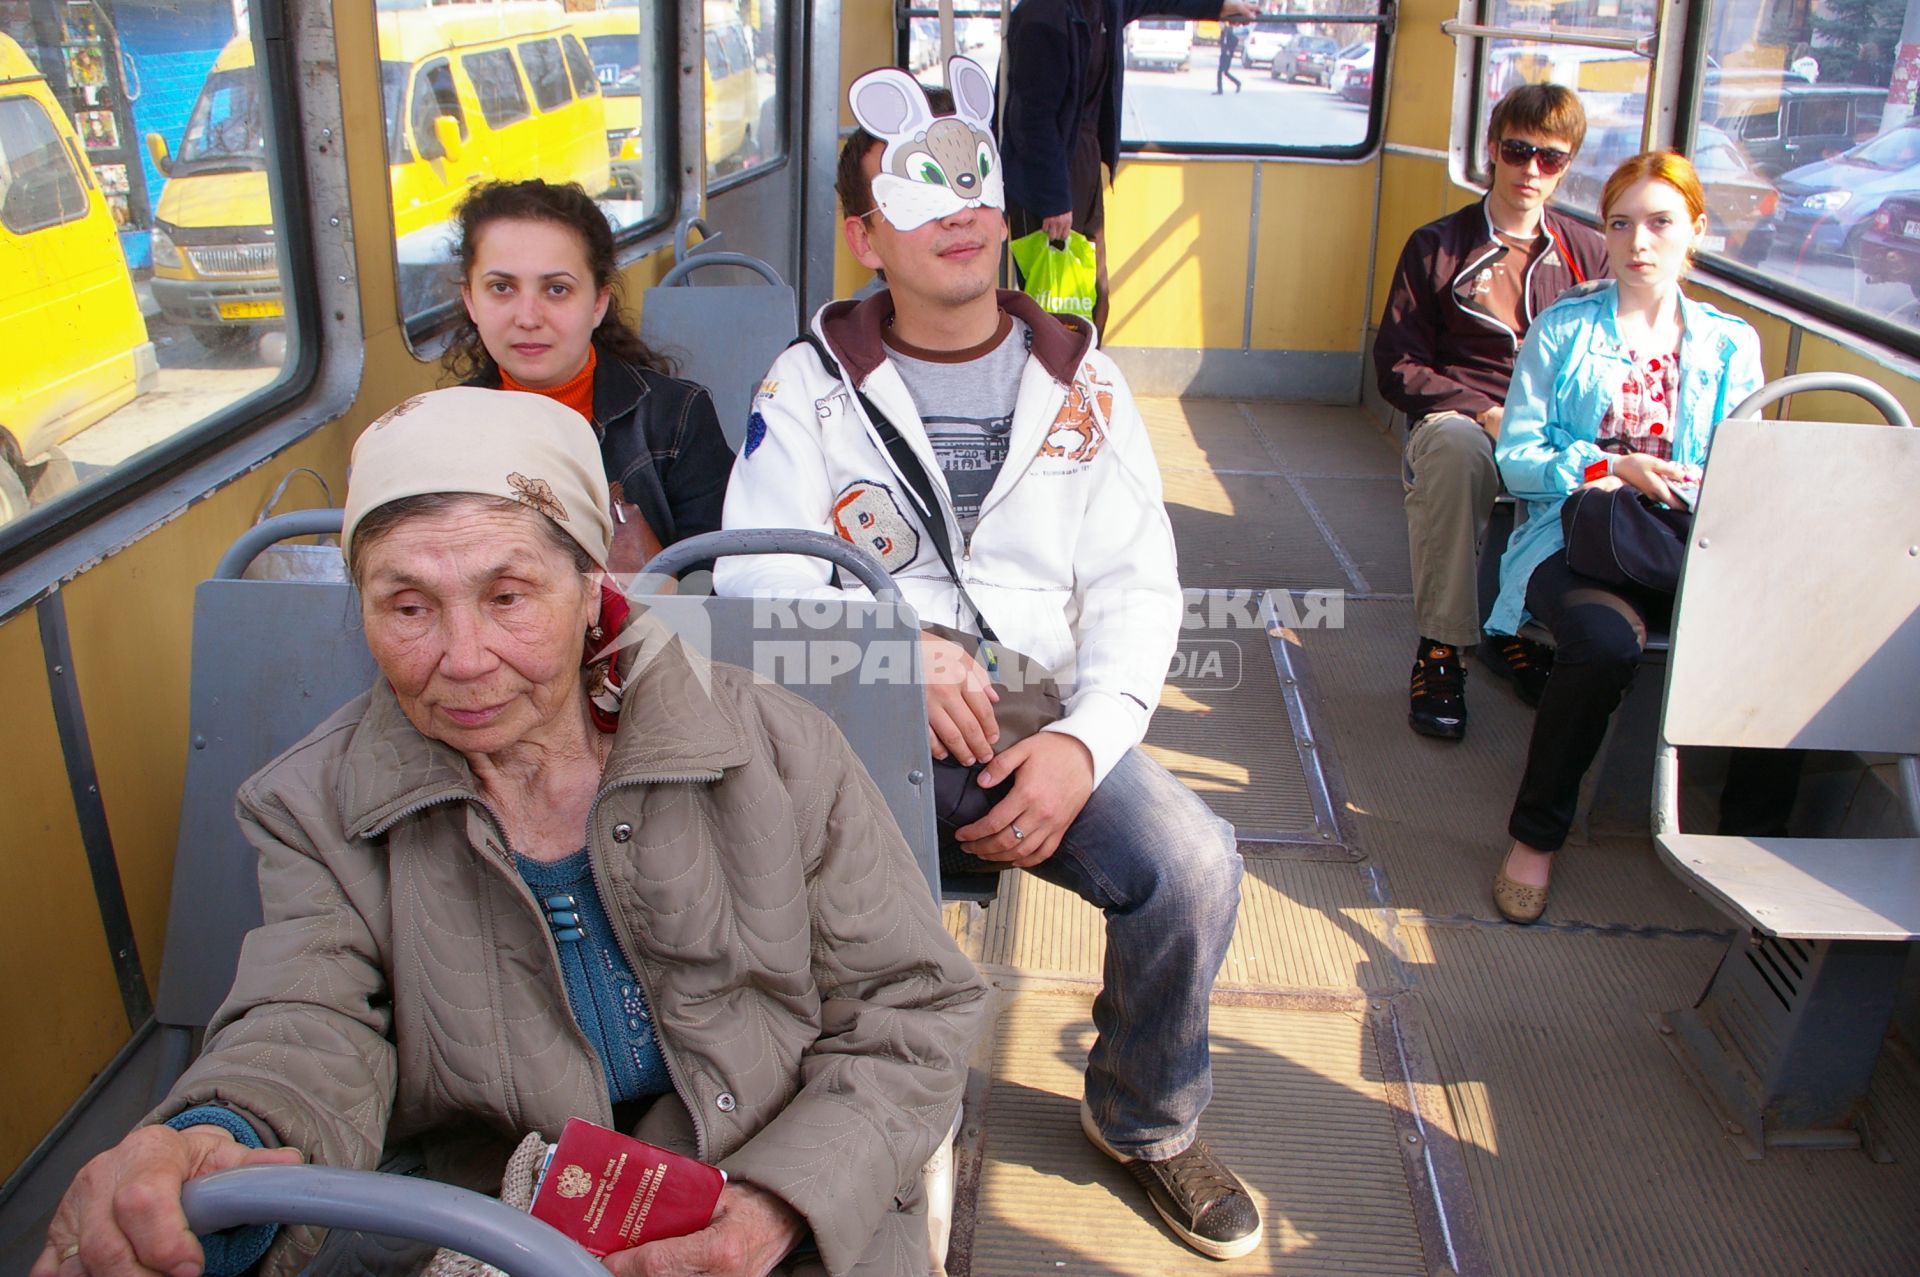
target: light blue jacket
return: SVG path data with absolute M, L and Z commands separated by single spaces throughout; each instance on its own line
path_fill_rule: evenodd
M 1616 284 L 1609 279 L 1580 286 L 1566 292 L 1533 323 L 1517 358 L 1494 455 L 1506 490 L 1526 504 L 1526 521 L 1515 530 L 1501 561 L 1499 595 L 1485 627 L 1490 634 L 1514 634 L 1526 623 L 1525 590 L 1535 568 L 1565 545 L 1559 512 L 1567 496 L 1582 484 L 1585 468 L 1606 455 L 1593 441 L 1633 360 L 1618 332 Z M 1764 381 L 1757 333 L 1744 321 L 1682 295 L 1679 411 L 1673 434 L 1673 460 L 1688 465 L 1703 465 L 1714 426 Z

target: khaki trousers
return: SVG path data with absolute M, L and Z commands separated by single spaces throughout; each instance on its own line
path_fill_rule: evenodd
M 1403 477 L 1416 619 L 1421 636 L 1457 647 L 1474 646 L 1480 638 L 1476 564 L 1494 500 L 1500 489 L 1491 436 L 1471 418 L 1453 411 L 1427 415 L 1412 424 L 1403 458 Z

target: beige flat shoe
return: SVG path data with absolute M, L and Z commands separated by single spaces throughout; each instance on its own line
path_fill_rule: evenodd
M 1543 916 L 1549 893 L 1548 887 L 1527 885 L 1514 881 L 1505 874 L 1504 860 L 1493 884 L 1493 899 L 1499 913 L 1509 922 L 1521 925 L 1531 924 Z

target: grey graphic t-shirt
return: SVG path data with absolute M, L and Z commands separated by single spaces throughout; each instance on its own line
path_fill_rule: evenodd
M 1003 312 L 995 336 L 979 346 L 953 352 L 934 352 L 907 345 L 887 332 L 889 353 L 909 391 L 946 478 L 963 536 L 971 536 L 984 501 L 1006 460 L 1013 413 L 1030 343 L 1028 326 Z

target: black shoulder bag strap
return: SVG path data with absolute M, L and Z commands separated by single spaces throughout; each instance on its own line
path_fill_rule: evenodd
M 817 336 L 807 333 L 795 338 L 790 346 L 804 343 L 812 347 L 829 375 L 846 385 L 878 432 L 897 469 L 907 482 L 924 513 L 923 519 L 937 552 L 960 594 L 974 614 L 982 641 L 999 646 L 1000 641 L 982 612 L 967 593 L 953 558 L 948 527 L 940 499 L 918 456 L 892 423 L 863 392 L 848 379 Z

